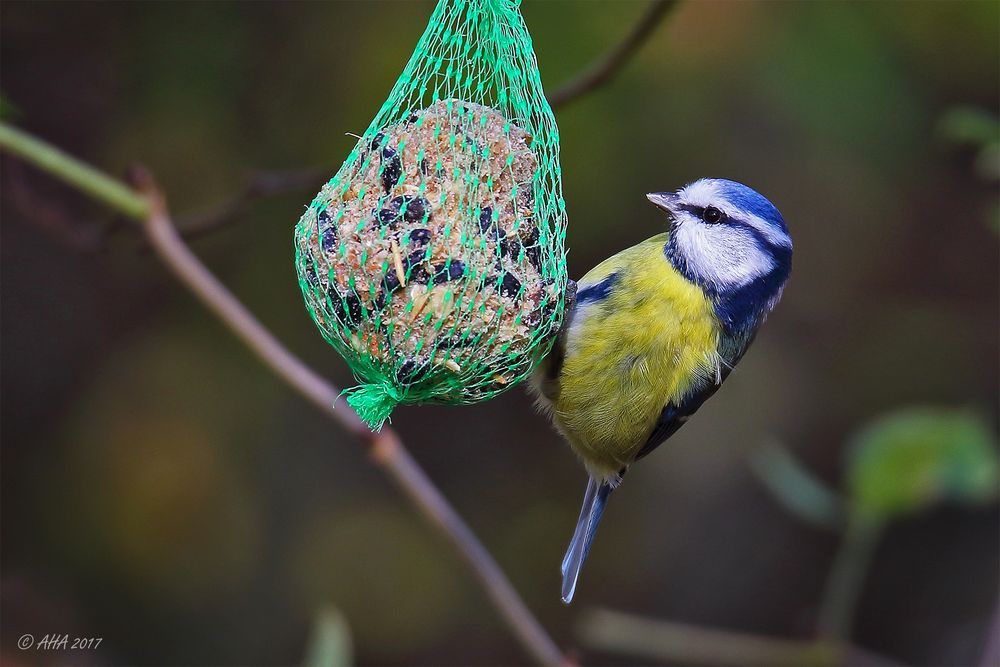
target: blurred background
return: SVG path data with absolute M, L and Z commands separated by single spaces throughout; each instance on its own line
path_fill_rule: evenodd
M 690 2 L 677 7 L 616 81 L 559 110 L 571 275 L 577 277 L 609 254 L 661 231 L 662 218 L 642 195 L 710 175 L 740 180 L 765 193 L 781 209 L 796 241 L 795 268 L 784 299 L 727 385 L 672 441 L 636 469 L 611 504 L 572 608 L 559 603 L 558 565 L 578 512 L 585 473 L 520 388 L 477 407 L 402 407 L 392 423 L 559 641 L 587 663 L 668 662 L 597 647 L 580 626 L 589 609 L 600 606 L 649 617 L 786 638 L 812 638 L 841 536 L 791 513 L 748 464 L 759 445 L 776 442 L 831 490 L 894 484 L 896 467 L 851 477 L 851 451 L 864 427 L 898 411 L 924 407 L 955 416 L 975 432 L 975 471 L 995 467 L 998 382 L 998 285 L 997 110 L 1000 103 L 1000 5 L 992 2 L 816 3 Z M 331 606 L 344 615 L 359 664 L 523 665 L 527 660 L 451 548 L 414 513 L 357 444 L 277 380 L 173 280 L 133 232 L 102 234 L 114 215 L 35 171 L 4 157 L 2 197 L 2 631 L 0 655 L 7 664 L 301 665 L 317 612 Z M 137 161 L 154 171 L 179 216 L 211 210 L 260 170 L 324 166 L 331 176 L 384 99 L 426 24 L 432 2 L 232 3 L 7 3 L 1 5 L 3 113 L 11 121 L 116 175 Z M 906 664 L 946 665 L 976 663 L 995 611 L 1000 548 L 994 472 L 980 476 L 974 502 L 921 481 L 918 501 L 887 523 L 871 555 L 851 633 L 853 642 Z M 292 229 L 314 190 L 256 200 L 236 222 L 192 241 L 195 251 L 282 341 L 342 387 L 352 382 L 345 365 L 322 340 L 303 307 L 293 265 Z M 554 90 L 618 41 L 644 11 L 644 3 L 524 1 L 546 90 Z M 104 637 L 94 653 L 23 653 L 13 643 L 24 632 Z M 950 458 L 935 469 L 951 484 Z

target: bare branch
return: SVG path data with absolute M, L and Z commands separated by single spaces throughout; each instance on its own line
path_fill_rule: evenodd
M 189 239 L 200 237 L 217 230 L 239 219 L 246 211 L 249 204 L 256 199 L 284 194 L 317 189 L 329 178 L 330 170 L 325 168 L 303 168 L 293 170 L 259 171 L 252 174 L 243 189 L 206 212 L 196 215 L 178 217 L 176 226 L 182 237 Z M 628 62 L 651 35 L 659 23 L 678 0 L 654 0 L 630 31 L 619 44 L 585 71 L 562 86 L 549 96 L 550 105 L 553 109 L 564 106 L 610 81 Z
M 228 225 L 244 214 L 249 203 L 259 198 L 309 190 L 318 190 L 332 173 L 328 168 L 304 168 L 284 171 L 258 171 L 251 176 L 243 190 L 226 200 L 210 211 L 196 216 L 185 216 L 177 219 L 177 227 L 184 238 L 196 238 Z M 565 106 L 612 80 L 635 55 L 669 11 L 677 4 L 678 0 L 654 0 L 621 42 L 582 73 L 578 75 L 549 95 L 549 102 L 553 109 Z
M 585 614 L 579 628 L 579 636 L 594 648 L 662 662 L 686 664 L 748 665 L 814 665 L 823 666 L 850 665 L 854 667 L 892 667 L 900 664 L 891 659 L 854 646 L 823 640 L 792 640 L 710 628 L 643 617 L 605 609 L 594 609 Z
M 279 343 L 188 249 L 174 229 L 158 190 L 146 187 L 153 206 L 146 230 L 149 241 L 160 258 L 185 285 L 277 374 L 347 430 L 372 447 L 373 460 L 387 472 L 404 493 L 434 525 L 442 531 L 472 569 L 491 598 L 526 647 L 540 664 L 560 664 L 564 662 L 559 650 L 527 608 L 492 557 L 408 453 L 393 430 L 385 427 L 378 433 L 370 431 L 339 395 L 339 390 L 319 376 Z
M 1000 604 L 998 604 L 990 621 L 984 642 L 982 655 L 979 663 L 980 667 L 990 667 L 1000 664 Z
M 13 155 L 20 157 L 45 172 L 65 182 L 91 197 L 134 219 L 142 219 L 148 213 L 146 201 L 140 195 L 117 180 L 70 156 L 61 150 L 27 133 L 4 122 L 0 122 L 0 147 Z
M 34 220 L 38 227 L 53 238 L 77 252 L 95 252 L 100 248 L 104 234 L 104 228 L 97 224 L 82 225 L 72 220 L 63 207 L 57 204 L 51 199 L 40 195 L 29 185 L 23 164 L 13 159 L 3 159 L 3 196 L 24 218 Z
M 182 237 L 189 239 L 196 238 L 216 230 L 236 220 L 245 213 L 249 204 L 256 199 L 309 190 L 318 190 L 329 177 L 329 170 L 325 168 L 304 168 L 284 171 L 260 171 L 252 174 L 243 189 L 207 212 L 197 215 L 180 217 L 177 221 L 177 228 Z
M 167 210 L 165 200 L 148 172 L 136 169 L 132 177 L 139 191 L 134 190 L 88 165 L 0 121 L 0 148 L 16 154 L 43 170 L 75 186 L 135 220 L 143 222 L 146 237 L 157 254 L 174 276 L 197 296 L 211 313 L 217 317 L 275 373 L 330 418 L 371 448 L 372 460 L 387 473 L 425 519 L 443 533 L 475 575 L 491 601 L 525 649 L 537 663 L 544 665 L 565 665 L 570 663 L 525 604 L 490 554 L 415 461 L 392 429 L 384 428 L 379 432 L 372 432 L 339 396 L 340 391 L 291 354 L 191 252 L 177 232 Z
M 582 73 L 565 84 L 548 96 L 549 102 L 553 109 L 564 106 L 610 81 L 628 62 L 651 35 L 659 23 L 676 4 L 678 0 L 654 0 L 631 30 L 619 44 Z

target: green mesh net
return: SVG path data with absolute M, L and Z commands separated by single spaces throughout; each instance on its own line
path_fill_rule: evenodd
M 440 0 L 411 58 L 383 106 L 335 176 L 321 190 L 296 226 L 297 272 L 307 308 L 326 339 L 343 355 L 361 384 L 346 391 L 348 402 L 371 427 L 379 428 L 398 403 L 466 404 L 488 399 L 524 379 L 548 351 L 563 316 L 566 269 L 564 243 L 566 219 L 558 157 L 559 136 L 553 115 L 543 93 L 530 37 L 518 8 L 519 0 Z

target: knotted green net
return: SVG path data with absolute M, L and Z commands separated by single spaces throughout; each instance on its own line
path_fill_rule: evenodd
M 338 172 L 321 190 L 295 227 L 297 272 L 307 308 L 326 339 L 342 354 L 361 384 L 346 391 L 348 402 L 372 428 L 379 428 L 398 403 L 468 404 L 490 398 L 524 379 L 548 351 L 562 321 L 567 273 L 564 246 L 566 219 L 558 157 L 559 137 L 554 117 L 545 99 L 529 34 L 515 0 L 440 0 L 420 41 L 389 96 Z

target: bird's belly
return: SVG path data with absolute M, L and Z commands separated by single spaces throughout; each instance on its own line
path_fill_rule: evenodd
M 697 380 L 716 373 L 718 331 L 710 304 L 698 293 L 698 298 L 679 304 L 675 300 L 653 301 L 623 309 L 594 307 L 593 311 L 580 313 L 582 319 L 574 324 L 573 339 L 567 349 L 560 380 L 560 392 L 553 405 L 554 419 L 591 473 L 610 478 L 631 462 L 654 428 L 665 405 L 679 402 Z

